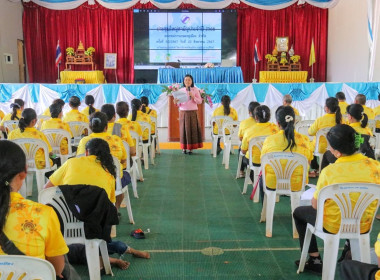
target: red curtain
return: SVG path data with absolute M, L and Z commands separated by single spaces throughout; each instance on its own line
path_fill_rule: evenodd
M 294 45 L 295 54 L 300 55 L 301 59 L 302 70 L 308 70 L 310 79 L 311 68 L 309 65 L 309 58 L 312 39 L 314 37 L 315 54 L 316 62 L 313 66 L 314 76 L 315 81 L 322 82 L 326 81 L 327 42 L 328 22 L 328 10 L 319 8 L 306 4 L 300 6 L 296 4 L 284 9 L 271 11 L 252 8 L 240 9 L 238 11 L 237 65 L 241 66 L 243 73 L 245 82 L 251 82 L 254 76 L 254 62 L 253 58 L 255 41 L 258 38 L 259 51 L 262 57 L 262 61 L 257 64 L 256 77 L 258 80 L 259 71 L 266 70 L 266 65 L 265 54 L 271 53 L 274 48 L 276 37 L 289 37 L 289 48 Z
M 57 78 L 57 67 L 55 67 L 55 57 L 57 42 L 59 40 L 63 58 L 60 70 L 64 69 L 65 56 L 66 56 L 65 50 L 68 46 L 76 49 L 81 40 L 86 50 L 90 45 L 96 49 L 95 58 L 98 65 L 98 69 L 103 70 L 104 60 L 104 53 L 117 53 L 117 68 L 116 72 L 119 83 L 133 83 L 134 75 L 133 34 L 133 10 L 113 10 L 104 8 L 99 5 L 89 5 L 85 4 L 73 10 L 50 10 L 39 6 L 32 3 L 24 4 L 23 25 L 24 37 L 29 77 L 30 82 L 38 83 L 55 82 Z M 114 70 L 107 70 L 106 73 L 108 82 L 116 82 Z M 89 68 L 74 68 L 80 70 Z

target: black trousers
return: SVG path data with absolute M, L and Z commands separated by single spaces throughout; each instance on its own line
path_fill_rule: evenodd
M 358 261 L 348 260 L 346 260 L 341 263 L 340 268 L 341 279 L 346 280 L 373 280 L 375 279 L 375 275 L 379 268 L 377 265 L 362 263 Z
M 308 223 L 314 226 L 315 224 L 317 211 L 311 206 L 301 206 L 299 207 L 298 207 L 294 210 L 293 215 L 296 227 L 299 235 L 299 239 L 301 251 L 302 251 L 303 246 L 306 232 L 307 226 Z M 316 237 L 312 234 L 310 245 L 308 252 L 310 253 L 314 253 L 318 252 Z
M 334 162 L 338 159 L 330 152 L 332 151 L 326 151 L 323 156 L 321 164 L 321 170 L 327 166 L 332 163 L 336 163 Z

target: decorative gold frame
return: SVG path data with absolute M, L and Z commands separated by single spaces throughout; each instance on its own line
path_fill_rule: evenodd
M 276 43 L 277 51 L 280 52 L 287 52 L 289 48 L 288 46 L 289 42 L 289 37 L 276 37 Z

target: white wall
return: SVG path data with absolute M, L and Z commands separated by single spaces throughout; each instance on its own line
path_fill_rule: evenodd
M 17 39 L 23 40 L 22 23 L 22 15 L 23 9 L 21 1 L 13 2 L 6 0 L 0 0 L 0 82 L 12 83 L 19 82 L 18 52 L 17 51 Z M 5 64 L 4 53 L 12 54 L 13 60 L 13 64 Z

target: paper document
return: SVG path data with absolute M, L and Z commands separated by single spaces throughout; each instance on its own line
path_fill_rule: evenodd
M 313 195 L 316 189 L 315 188 L 311 188 L 306 191 L 302 193 L 300 200 L 300 206 L 306 206 L 311 205 L 311 201 L 313 197 Z
M 190 100 L 189 99 L 189 98 L 186 92 L 182 91 L 173 91 L 172 94 L 174 98 L 178 99 L 177 105 L 179 103 L 184 103 Z

